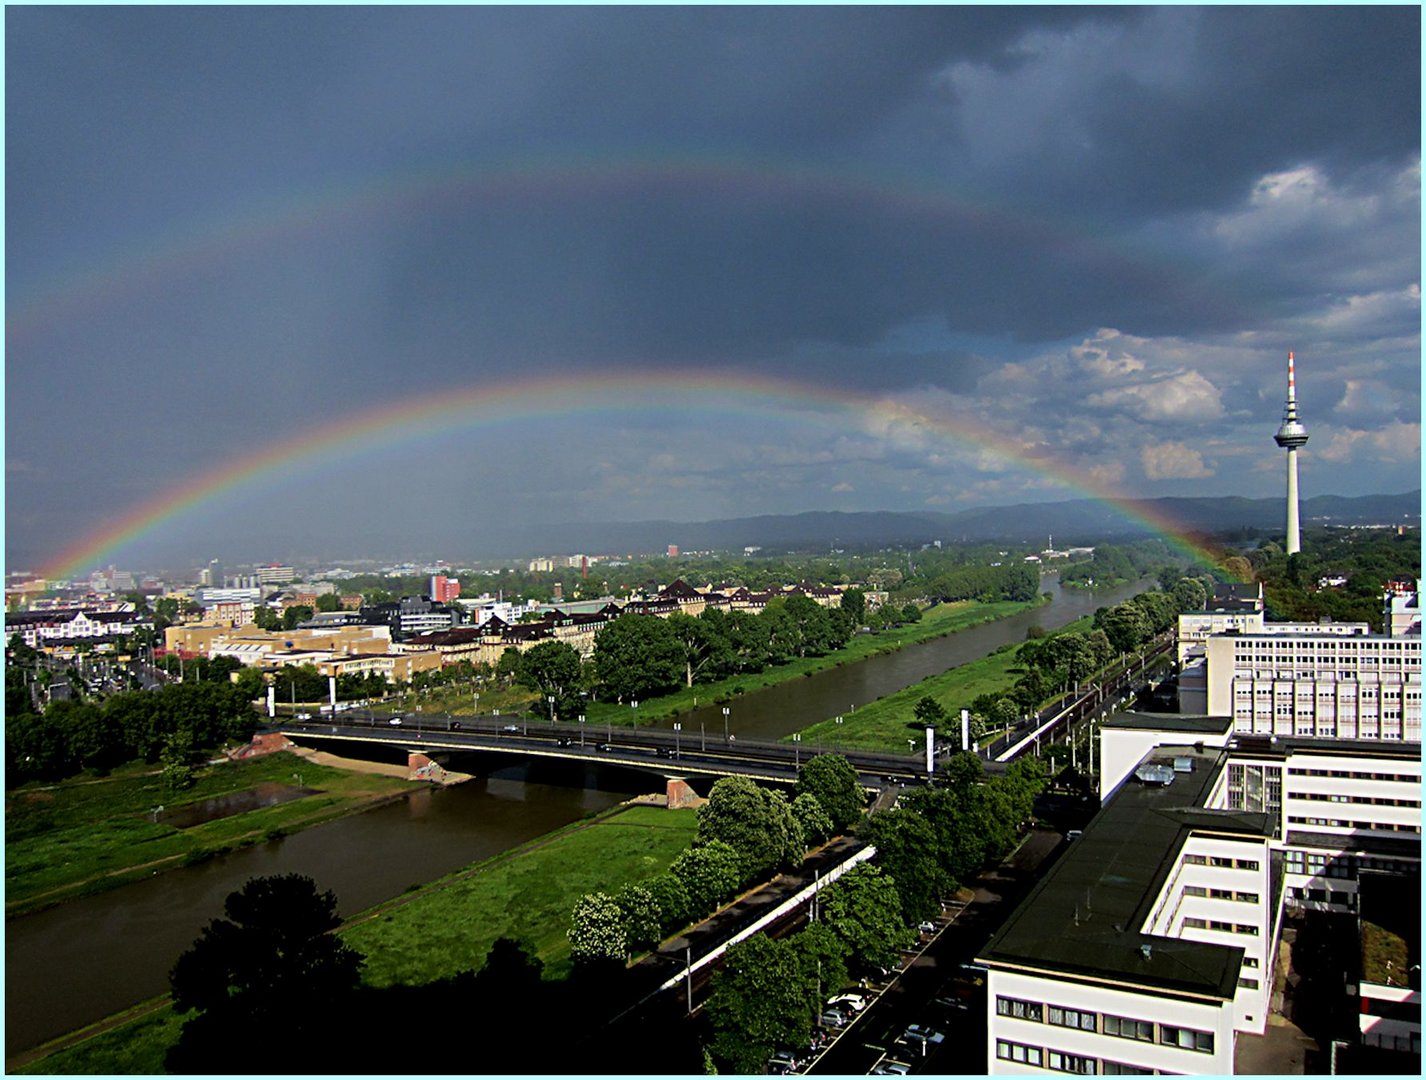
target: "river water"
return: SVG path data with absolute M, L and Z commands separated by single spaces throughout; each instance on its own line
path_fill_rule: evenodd
M 221 916 L 223 899 L 252 876 L 301 872 L 336 894 L 343 915 L 351 915 L 468 864 L 504 851 L 649 788 L 649 778 L 597 765 L 543 763 L 538 766 L 514 765 L 445 790 L 417 789 L 406 799 L 202 863 L 6 923 L 6 1055 L 12 1055 L 167 990 L 167 971 L 209 920 Z M 731 704 L 730 731 L 746 737 L 780 737 L 1023 639 L 1030 625 L 1051 629 L 1141 591 L 1143 584 L 1098 592 L 1060 589 L 1053 575 L 1041 586 L 1054 597 L 1048 606 L 739 698 Z M 722 728 L 721 708 L 712 706 L 681 717 L 686 732 L 703 720 L 710 734 Z
M 776 739 L 838 715 L 848 715 L 859 707 L 964 663 L 979 659 L 1008 643 L 1022 643 L 1030 626 L 1053 630 L 1105 606 L 1113 606 L 1151 586 L 1149 581 L 1102 590 L 1061 589 L 1057 574 L 1043 577 L 1041 588 L 1052 596 L 1047 605 L 856 663 L 827 669 L 808 678 L 790 681 L 736 698 L 729 705 L 729 731 L 739 737 Z M 710 736 L 723 731 L 722 706 L 709 704 L 678 718 L 684 732 L 696 732 L 702 724 Z M 672 727 L 672 719 L 659 726 Z

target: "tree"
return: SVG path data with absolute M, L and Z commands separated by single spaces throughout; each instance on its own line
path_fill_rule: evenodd
M 575 962 L 625 961 L 629 945 L 624 913 L 615 899 L 601 892 L 583 895 L 574 907 L 567 935 L 571 944 L 571 955 Z
M 947 718 L 945 708 L 933 698 L 924 695 L 913 705 L 913 714 L 919 725 L 933 727 L 939 729 L 944 726 Z
M 264 605 L 256 608 L 254 614 L 254 624 L 260 629 L 271 632 L 283 630 L 283 616 L 269 606 Z
M 709 608 L 697 618 L 677 612 L 669 616 L 667 623 L 681 650 L 686 686 L 691 688 L 699 676 L 706 670 L 716 670 L 727 665 L 730 654 L 730 648 L 725 634 L 721 632 L 720 617 L 724 612 Z
M 181 1013 L 198 1010 L 167 1057 L 166 1065 L 171 1072 L 269 1071 L 277 1060 L 299 1072 L 318 1068 L 320 1036 L 358 987 L 363 957 L 331 933 L 341 924 L 332 892 L 319 893 L 311 878 L 289 875 L 253 878 L 224 900 L 224 918 L 211 921 L 190 949 L 181 955 L 169 975 L 175 1009 Z
M 495 672 L 496 677 L 506 683 L 513 681 L 518 682 L 522 657 L 520 650 L 514 646 L 508 646 L 502 652 L 496 665 Z
M 281 627 L 284 631 L 294 629 L 301 623 L 311 619 L 314 613 L 312 607 L 305 605 L 294 605 L 283 610 Z
M 908 623 L 915 623 L 920 621 L 922 617 L 921 609 L 914 603 L 907 603 L 901 610 L 901 616 L 904 621 Z
M 644 884 L 625 884 L 614 897 L 623 917 L 623 923 L 628 946 L 631 951 L 650 948 L 657 945 L 661 939 L 661 910 L 653 893 Z
M 625 614 L 612 621 L 601 630 L 595 640 L 594 667 L 599 683 L 620 702 L 655 696 L 677 686 L 684 669 L 684 650 L 666 621 L 653 616 Z
M 836 754 L 821 754 L 814 757 L 800 770 L 794 789 L 794 795 L 812 794 L 832 820 L 835 832 L 843 831 L 861 819 L 866 803 L 866 794 L 860 785 L 856 772 L 843 756 Z
M 815 796 L 805 792 L 793 798 L 790 808 L 793 816 L 801 828 L 804 841 L 809 847 L 818 846 L 834 834 L 835 827 L 831 819 Z
M 829 926 L 846 943 L 853 959 L 868 967 L 891 967 L 896 963 L 901 948 L 910 944 L 914 937 L 903 916 L 901 901 L 893 880 L 876 867 L 861 863 L 842 874 L 835 883 L 823 891 L 821 904 Z
M 918 814 L 900 810 L 891 810 L 871 815 L 866 824 L 866 840 L 877 848 L 876 862 L 894 881 L 905 919 L 917 922 L 931 918 L 940 912 L 940 898 L 955 886 L 938 856 L 935 833 L 928 822 Z
M 819 1010 L 829 994 L 851 983 L 846 966 L 850 953 L 847 945 L 826 922 L 813 922 L 789 939 L 796 950 L 800 961 L 807 998 L 813 1009 Z
M 163 782 L 168 792 L 176 794 L 192 786 L 195 781 L 195 773 L 192 766 L 193 748 L 192 733 L 184 729 L 171 734 L 165 739 L 164 748 L 160 756 Z
M 711 1052 L 738 1074 L 754 1074 L 764 1072 L 769 1057 L 780 1047 L 805 1045 L 810 1038 L 815 1004 L 808 1001 L 802 961 L 791 942 L 771 939 L 760 933 L 728 948 L 722 968 L 713 975 L 710 997 L 704 1009 L 714 1029 Z
M 866 599 L 865 592 L 860 589 L 852 588 L 842 593 L 840 600 L 840 608 L 852 618 L 854 626 L 860 626 L 865 618 L 866 610 Z
M 783 792 L 763 788 L 747 777 L 729 775 L 713 784 L 708 800 L 698 811 L 698 827 L 694 845 L 699 846 L 716 840 L 726 843 L 738 853 L 740 864 L 740 881 L 745 883 L 800 860 L 805 850 L 805 840 Z
M 643 883 L 643 887 L 647 890 L 658 909 L 661 934 L 666 934 L 685 925 L 693 915 L 689 894 L 681 881 L 671 873 L 663 873 Z
M 548 699 L 553 696 L 556 714 L 568 721 L 579 709 L 578 692 L 582 669 L 578 651 L 563 641 L 545 640 L 526 650 L 520 658 L 518 677 L 519 684 L 537 692 L 539 698 L 534 707 L 536 712 L 548 714 Z
M 734 895 L 741 883 L 742 858 L 735 849 L 723 841 L 714 840 L 700 846 L 688 848 L 677 856 L 670 865 L 669 872 L 683 887 L 688 898 L 690 918 L 706 914 Z
M 340 611 L 341 607 L 341 603 L 340 598 L 336 592 L 321 594 L 317 599 L 316 611 L 320 612 L 329 613 Z

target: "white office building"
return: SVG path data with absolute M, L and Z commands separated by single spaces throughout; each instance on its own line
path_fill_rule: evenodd
M 1315 740 L 1236 734 L 1231 718 L 1128 715 L 1107 720 L 1102 730 L 1103 784 L 1112 789 L 1103 809 L 979 954 L 988 971 L 987 1024 L 991 1073 L 1233 1073 L 1236 1035 L 1265 1030 L 1282 918 L 1292 907 L 1356 911 L 1360 873 L 1420 874 L 1420 744 Z

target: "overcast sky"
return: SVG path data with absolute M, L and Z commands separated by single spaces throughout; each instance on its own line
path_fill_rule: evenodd
M 11 7 L 6 10 L 6 552 L 9 568 L 35 567 L 168 491 L 348 417 L 434 394 L 502 387 L 512 423 L 476 409 L 466 424 L 388 429 L 379 445 L 342 447 L 233 486 L 107 554 L 106 562 L 296 557 L 302 553 L 475 552 L 486 520 L 691 520 L 805 510 L 940 509 L 1078 497 L 1083 489 L 1126 496 L 1279 495 L 1284 462 L 1271 437 L 1282 415 L 1287 351 L 1298 354 L 1303 495 L 1407 491 L 1420 483 L 1420 10 L 1418 8 L 339 8 Z M 689 373 L 688 392 L 638 393 L 639 376 L 656 370 Z M 739 389 L 753 377 L 789 382 L 793 391 L 762 403 Z M 697 373 L 725 380 L 729 394 L 698 391 Z M 573 377 L 597 380 L 574 392 L 538 392 Z

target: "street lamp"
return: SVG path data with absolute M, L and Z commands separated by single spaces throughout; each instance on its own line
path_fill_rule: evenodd
M 586 719 L 585 715 L 580 714 L 578 718 L 578 722 L 580 726 L 580 743 L 582 749 L 585 745 L 585 731 L 584 726 Z
M 792 737 L 795 749 L 795 768 L 800 769 L 800 749 L 801 733 L 794 733 Z
M 681 759 L 680 734 L 682 725 L 681 722 L 675 722 L 673 728 L 675 735 L 675 759 Z
M 700 717 L 700 751 L 706 751 L 706 740 L 705 721 Z
M 554 715 L 555 717 L 554 709 L 555 697 L 552 695 L 548 695 L 547 699 L 552 726 L 554 725 Z
M 841 733 L 843 722 L 843 717 L 839 715 L 835 718 L 836 730 L 836 745 L 839 751 L 842 746 L 842 738 Z
M 730 708 L 725 706 L 721 710 L 724 723 L 725 733 L 725 743 L 729 742 L 729 724 Z

